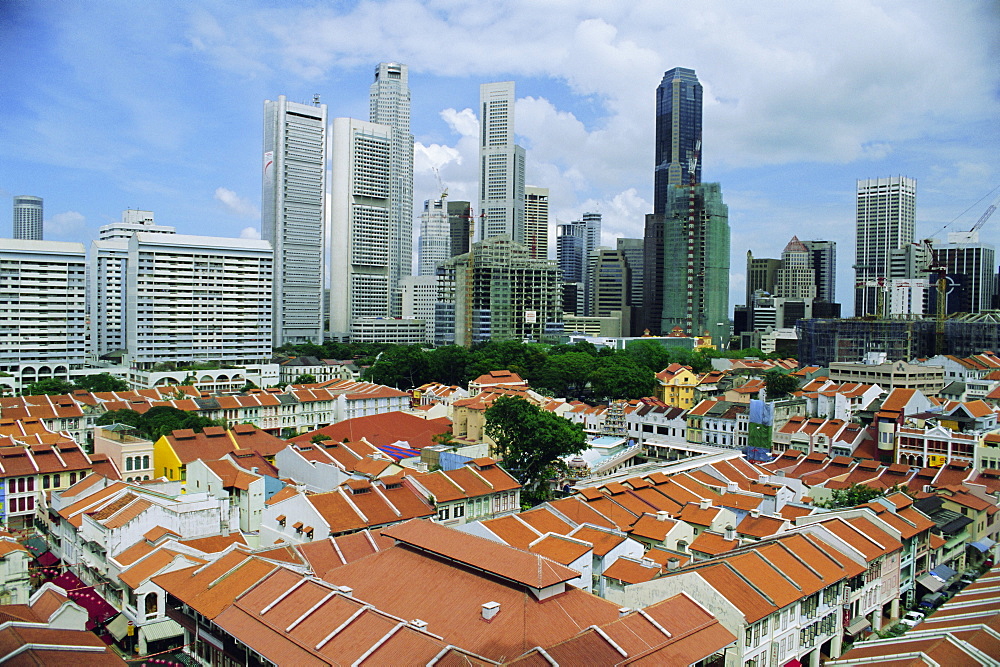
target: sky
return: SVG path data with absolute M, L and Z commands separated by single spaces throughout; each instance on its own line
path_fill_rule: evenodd
M 745 259 L 748 248 L 757 257 L 777 257 L 791 237 L 837 241 L 839 302 L 851 313 L 856 179 L 904 175 L 917 179 L 917 236 L 921 238 L 970 229 L 1000 193 L 1000 7 L 998 0 L 844 0 L 820 3 L 795 1 L 530 0 L 489 3 L 453 0 L 235 2 L 2 0 L 0 18 L 0 237 L 11 234 L 12 196 L 33 195 L 45 198 L 45 239 L 88 243 L 126 208 L 153 210 L 157 221 L 188 234 L 259 238 L 263 101 L 281 96 L 307 103 L 318 93 L 332 117 L 368 118 L 368 91 L 377 62 L 394 61 L 409 65 L 415 157 L 414 209 L 417 220 L 424 200 L 440 196 L 436 170 L 453 200 L 475 199 L 477 172 L 476 109 L 480 82 L 516 81 L 516 140 L 527 149 L 527 184 L 550 188 L 552 257 L 556 225 L 595 210 L 603 214 L 603 242 L 642 236 L 644 215 L 652 210 L 655 89 L 668 68 L 694 68 L 704 87 L 702 180 L 721 183 L 731 228 L 730 306 L 745 303 Z M 983 226 L 981 240 L 1000 246 L 999 213 Z

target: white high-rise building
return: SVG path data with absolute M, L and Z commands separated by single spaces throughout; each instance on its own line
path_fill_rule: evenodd
M 172 234 L 176 232 L 175 227 L 155 224 L 155 217 L 152 211 L 128 209 L 122 212 L 121 221 L 99 227 L 99 240 L 105 241 L 116 240 L 127 240 L 136 232 L 159 233 Z
M 546 259 L 548 255 L 549 201 L 549 188 L 525 186 L 525 209 L 526 243 L 533 258 L 538 259 Z
M 402 63 L 379 63 L 375 70 L 375 78 L 370 88 L 370 122 L 389 126 L 391 130 L 389 189 L 389 285 L 392 316 L 399 316 L 400 306 L 397 287 L 401 277 L 412 275 L 413 173 L 413 161 L 414 141 L 410 129 L 410 91 L 408 87 L 408 67 Z
M 151 368 L 161 362 L 219 361 L 237 364 L 253 364 L 268 360 L 271 355 L 273 256 L 269 241 L 139 232 L 129 239 L 125 281 L 126 345 L 132 364 L 140 370 Z
M 812 263 L 812 253 L 806 245 L 799 240 L 797 236 L 793 236 L 782 252 L 781 266 L 776 273 L 776 279 L 775 296 L 785 298 L 816 298 L 816 275 Z
M 451 239 L 451 228 L 447 200 L 443 199 L 425 200 L 421 219 L 421 227 L 418 248 L 418 276 L 433 276 L 439 264 L 450 257 Z
M 484 215 L 483 227 L 479 231 L 479 239 L 486 239 L 498 236 L 506 236 L 519 243 L 526 244 L 527 240 L 525 221 L 525 150 L 514 143 L 514 120 L 515 86 L 514 81 L 480 84 L 480 210 Z
M 890 277 L 892 252 L 902 248 L 914 241 L 916 180 L 902 176 L 857 180 L 857 187 L 855 273 L 856 279 L 854 316 L 875 314 L 879 307 L 878 281 Z
M 19 377 L 22 386 L 47 378 L 55 377 L 68 379 L 70 370 L 81 366 L 85 362 L 86 321 L 86 262 L 85 249 L 83 244 L 34 240 L 6 239 L 0 245 L 0 362 L 0 371 Z
M 392 130 L 389 126 L 348 118 L 336 118 L 332 124 L 330 259 L 330 332 L 333 337 L 342 338 L 350 335 L 352 321 L 361 318 L 391 317 L 391 191 L 390 187 Z
M 271 243 L 274 253 L 273 344 L 310 342 L 321 343 L 323 339 L 324 237 L 326 223 L 327 106 L 320 104 L 310 105 L 290 102 L 282 95 L 275 101 L 267 100 L 264 104 L 264 140 L 261 230 L 263 239 Z
M 421 320 L 425 322 L 425 337 L 422 342 L 429 345 L 434 345 L 435 323 L 435 312 L 437 300 L 438 280 L 435 275 L 406 276 L 400 282 L 402 313 L 402 319 Z
M 24 240 L 43 240 L 43 199 L 35 196 L 15 196 L 13 200 L 13 213 L 12 238 Z
M 129 209 L 122 212 L 122 221 L 102 226 L 99 230 L 99 240 L 92 242 L 88 259 L 87 290 L 88 314 L 87 350 L 89 354 L 98 357 L 113 352 L 124 351 L 127 345 L 125 303 L 124 298 L 128 259 L 128 240 L 137 232 L 170 235 L 175 234 L 175 227 L 155 224 L 153 212 Z

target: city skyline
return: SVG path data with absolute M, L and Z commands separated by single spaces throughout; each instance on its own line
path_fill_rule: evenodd
M 663 13 L 663 2 L 593 12 L 568 6 L 525 22 L 527 8 L 474 14 L 457 9 L 438 14 L 413 2 L 409 30 L 448 37 L 420 43 L 394 38 L 383 9 L 361 2 L 343 9 L 250 6 L 240 14 L 219 5 L 196 10 L 162 5 L 126 8 L 112 17 L 98 4 L 55 10 L 23 4 L 6 8 L 8 55 L 0 70 L 17 94 L 0 114 L 0 188 L 6 198 L 28 193 L 46 199 L 46 238 L 90 243 L 100 226 L 117 219 L 124 208 L 148 209 L 179 232 L 251 237 L 260 233 L 260 103 L 281 94 L 307 104 L 319 92 L 331 116 L 365 117 L 372 67 L 385 60 L 407 63 L 413 99 L 411 126 L 416 139 L 414 201 L 437 198 L 436 166 L 453 199 L 478 201 L 476 105 L 480 83 L 512 79 L 518 84 L 516 141 L 527 148 L 526 184 L 550 188 L 550 256 L 554 256 L 554 226 L 594 209 L 604 213 L 604 246 L 618 237 L 641 237 L 644 214 L 652 211 L 653 105 L 651 93 L 668 69 L 693 68 L 704 88 L 704 181 L 723 183 L 732 227 L 730 304 L 742 302 L 744 251 L 776 258 L 789 237 L 826 238 L 840 243 L 838 293 L 851 293 L 855 180 L 901 174 L 917 179 L 916 236 L 969 229 L 993 198 L 998 179 L 997 78 L 990 49 L 998 22 L 995 7 L 980 2 L 945 8 L 936 3 L 858 2 L 844 8 L 817 8 L 786 4 L 752 10 L 717 6 Z M 503 50 L 486 49 L 475 36 L 485 31 L 510 38 Z M 730 24 L 740 39 L 721 40 L 710 25 Z M 981 241 L 998 244 L 997 221 L 983 227 Z M 156 26 L 133 40 L 127 25 Z M 900 64 L 890 70 L 870 65 L 891 60 Z

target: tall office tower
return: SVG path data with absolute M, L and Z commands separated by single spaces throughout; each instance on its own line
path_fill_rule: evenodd
M 654 214 L 663 214 L 666 209 L 669 186 L 690 184 L 689 168 L 702 132 L 702 87 L 693 69 L 675 68 L 666 72 L 656 92 L 656 123 L 654 189 Z M 695 183 L 701 183 L 701 164 L 699 160 L 695 169 Z
M 782 251 L 781 267 L 776 274 L 776 287 L 774 296 L 795 299 L 814 299 L 816 294 L 815 275 L 812 264 L 812 252 L 794 235 Z
M 14 196 L 13 201 L 13 215 L 12 238 L 23 240 L 43 240 L 43 198 L 31 196 Z
M 53 377 L 68 379 L 70 370 L 81 367 L 85 361 L 86 315 L 85 249 L 83 244 L 35 240 L 5 239 L 0 245 L 0 290 L 4 303 L 4 315 L 0 319 L 0 371 L 13 375 L 25 386 L 38 380 Z
M 104 225 L 99 228 L 99 240 L 105 241 L 120 240 L 127 240 L 136 232 L 159 233 L 172 234 L 176 232 L 175 227 L 155 224 L 154 212 L 150 211 L 128 209 L 122 212 L 121 221 Z
M 332 125 L 330 284 L 330 331 L 333 338 L 349 337 L 352 322 L 358 318 L 391 317 L 392 254 L 391 225 L 391 191 L 390 187 L 392 130 L 389 126 L 347 118 L 335 118 Z
M 628 265 L 630 277 L 629 298 L 629 305 L 637 308 L 642 306 L 644 254 L 643 240 L 631 238 L 617 238 L 616 243 L 617 249 L 623 254 Z
M 153 212 L 129 209 L 122 212 L 121 221 L 102 226 L 99 230 L 99 240 L 92 242 L 88 259 L 87 290 L 88 314 L 87 349 L 89 354 L 99 357 L 106 354 L 125 350 L 127 343 L 126 327 L 127 323 L 125 298 L 128 257 L 128 241 L 137 231 L 152 234 L 175 235 L 175 227 L 155 224 Z
M 691 336 L 709 332 L 717 346 L 729 339 L 729 311 L 728 304 L 730 237 L 727 207 L 723 201 L 719 183 L 703 183 L 694 187 L 692 194 L 689 188 L 672 187 L 668 188 L 663 229 L 663 272 L 661 278 L 662 299 L 661 332 L 668 333 L 677 325 Z
M 327 205 L 326 163 L 328 150 L 326 105 L 309 105 L 290 102 L 280 95 L 277 100 L 264 102 L 264 139 L 262 205 L 262 239 L 271 243 L 274 252 L 273 327 L 273 346 L 305 342 L 323 343 L 324 258 Z
M 525 243 L 528 247 L 532 257 L 545 260 L 548 256 L 549 197 L 549 189 L 535 186 L 525 186 L 525 214 L 526 238 Z
M 467 346 L 473 343 L 491 340 L 552 340 L 561 335 L 563 328 L 559 271 L 555 261 L 532 258 L 526 247 L 502 235 L 474 244 L 473 251 L 446 261 L 439 276 L 438 301 L 451 306 L 455 344 Z
M 483 225 L 477 235 L 481 240 L 504 235 L 516 242 L 526 244 L 527 238 L 525 223 L 525 150 L 514 143 L 514 119 L 515 87 L 513 81 L 480 84 L 480 211 L 484 214 Z
M 969 313 L 977 313 L 991 308 L 996 287 L 994 270 L 996 266 L 995 249 L 991 244 L 980 243 L 978 231 L 949 233 L 947 243 L 932 242 L 936 262 L 947 267 L 948 284 L 949 292 L 946 297 L 946 313 L 964 312 Z M 927 313 L 936 313 L 937 290 L 932 284 L 929 288 Z M 937 279 L 935 274 L 931 279 Z
M 410 129 L 410 91 L 408 87 L 408 66 L 398 63 L 380 63 L 375 70 L 375 78 L 370 88 L 370 122 L 389 126 L 391 130 L 390 171 L 389 267 L 390 311 L 393 317 L 399 317 L 401 307 L 397 288 L 400 277 L 412 275 L 413 173 L 413 161 L 414 141 Z
M 557 265 L 561 272 L 563 282 L 571 283 L 582 282 L 584 274 L 584 263 L 586 256 L 586 241 L 584 237 L 584 227 L 578 222 L 571 222 L 558 225 L 557 245 Z
M 663 300 L 664 248 L 664 216 L 652 214 L 645 215 L 643 242 L 643 292 L 641 309 L 635 320 L 635 325 L 641 336 L 647 332 L 655 336 L 660 334 Z
M 587 212 L 582 215 L 582 219 L 577 224 L 583 225 L 583 236 L 585 240 L 585 252 L 587 255 L 601 245 L 601 233 L 602 213 Z
M 856 282 L 855 297 L 855 316 L 875 315 L 879 304 L 878 282 L 890 276 L 891 252 L 914 242 L 916 180 L 902 176 L 883 178 L 857 180 L 855 270 Z
M 814 280 L 816 287 L 816 300 L 832 303 L 836 302 L 836 242 L 827 240 L 802 241 L 812 255 L 812 264 L 815 276 Z
M 272 297 L 274 256 L 269 241 L 138 232 L 129 239 L 125 283 L 126 345 L 132 365 L 140 369 L 149 369 L 164 361 L 219 361 L 237 364 L 260 363 L 271 358 L 272 346 Z
M 631 277 L 627 259 L 622 251 L 608 248 L 598 248 L 590 254 L 590 272 L 592 282 L 589 292 L 591 316 L 600 317 L 618 316 L 622 319 L 621 328 L 622 332 L 629 332 L 631 324 L 630 293 Z
M 425 200 L 423 211 L 421 215 L 421 226 L 418 247 L 418 276 L 433 276 L 437 266 L 451 255 L 450 250 L 452 240 L 447 199 Z
M 747 254 L 746 279 L 747 306 L 749 305 L 751 296 L 759 290 L 763 291 L 772 296 L 775 294 L 777 282 L 777 272 L 783 267 L 780 259 L 753 257 L 752 251 L 748 249 Z
M 474 229 L 474 222 L 472 218 L 472 211 L 470 201 L 449 201 L 447 207 L 450 241 L 448 257 L 452 257 L 469 252 L 471 233 Z

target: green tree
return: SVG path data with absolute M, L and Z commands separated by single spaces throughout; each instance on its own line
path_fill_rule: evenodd
M 556 396 L 571 398 L 580 398 L 586 386 L 590 375 L 598 363 L 597 358 L 583 351 L 571 351 L 562 354 L 550 355 L 544 365 L 536 371 L 532 377 L 528 378 L 531 386 L 537 390 L 548 389 Z
M 470 360 L 470 353 L 466 348 L 454 345 L 450 345 L 437 348 L 427 353 L 428 371 L 428 379 L 447 385 L 466 386 L 469 380 L 467 368 Z
M 833 489 L 829 500 L 817 502 L 817 506 L 829 509 L 834 509 L 850 507 L 855 507 L 869 502 L 886 494 L 887 490 L 878 489 L 861 484 L 856 483 L 846 489 Z
M 765 383 L 766 393 L 768 400 L 773 400 L 787 396 L 792 392 L 798 389 L 799 383 L 797 378 L 781 371 L 773 368 L 765 373 Z
M 298 375 L 295 379 L 292 384 L 296 385 L 307 384 L 311 384 L 316 383 L 317 380 L 314 374 L 303 373 Z
M 101 414 L 96 421 L 96 425 L 120 424 L 124 424 L 132 426 L 139 430 L 143 422 L 143 416 L 134 410 L 126 409 L 110 411 Z
M 372 365 L 364 372 L 363 377 L 373 382 L 390 386 L 405 390 L 420 386 L 429 381 L 429 367 L 426 352 L 418 345 L 397 345 L 384 350 Z
M 95 393 L 100 392 L 106 392 L 129 391 L 129 386 L 127 382 L 108 373 L 101 373 L 84 376 L 76 381 L 76 388 L 83 389 L 87 391 Z
M 502 466 L 522 483 L 522 498 L 534 503 L 541 502 L 550 497 L 551 491 L 547 481 L 566 470 L 566 464 L 561 458 L 582 452 L 587 446 L 582 424 L 575 424 L 553 413 L 542 410 L 521 398 L 504 396 L 496 400 L 485 412 L 486 423 L 485 432 L 495 443 L 494 451 L 502 461 Z
M 241 393 L 245 393 L 251 390 L 260 388 L 253 381 L 247 380 L 244 386 L 240 390 Z
M 595 398 L 603 400 L 634 399 L 650 396 L 654 393 L 656 381 L 654 372 L 627 355 L 620 354 L 609 358 L 598 368 L 593 371 L 589 377 L 591 393 Z
M 310 438 L 310 442 L 315 444 L 316 443 L 332 439 L 331 436 L 321 433 L 317 433 Z
M 73 384 L 65 380 L 57 378 L 47 378 L 28 385 L 27 389 L 23 395 L 60 395 L 69 393 L 75 388 Z
M 459 444 L 455 439 L 453 435 L 449 430 L 435 435 L 430 439 L 437 444 L 449 447 L 455 447 Z

